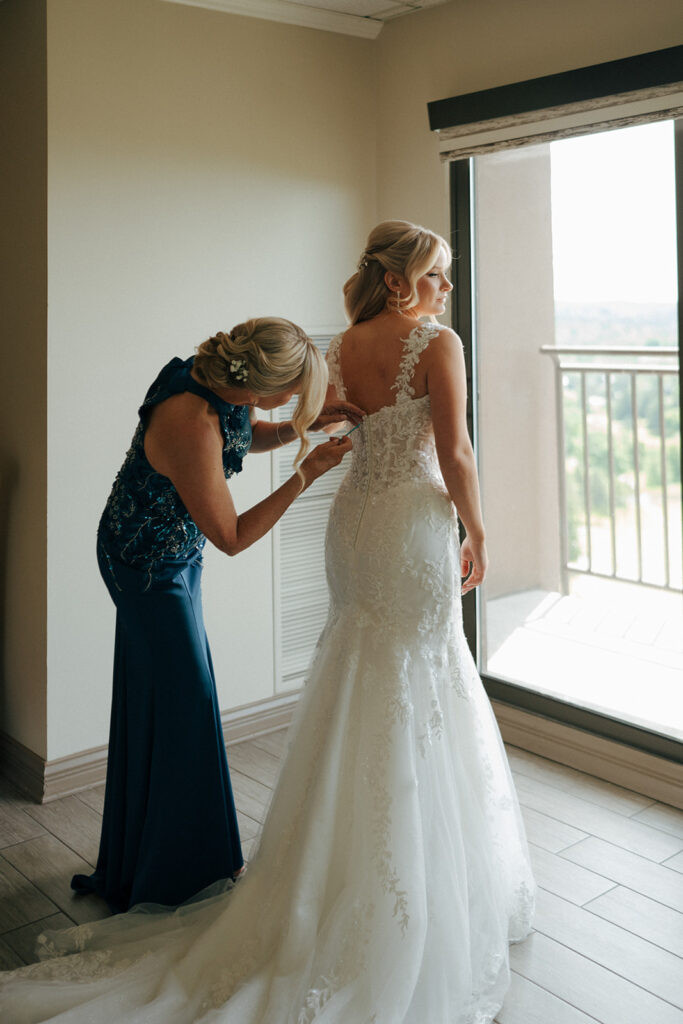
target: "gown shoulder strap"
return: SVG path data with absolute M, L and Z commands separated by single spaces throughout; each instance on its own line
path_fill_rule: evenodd
M 340 399 L 345 399 L 346 395 L 341 373 L 340 358 L 340 350 L 342 338 L 342 333 L 338 333 L 330 342 L 326 355 L 326 359 L 329 375 L 329 384 L 334 387 Z
M 396 402 L 410 400 L 414 395 L 414 389 L 411 384 L 413 372 L 421 354 L 427 347 L 432 339 L 442 329 L 441 325 L 427 322 L 417 325 L 403 341 L 403 353 L 396 380 L 392 387 L 397 393 Z

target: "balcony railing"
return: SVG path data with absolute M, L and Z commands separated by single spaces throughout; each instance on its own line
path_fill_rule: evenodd
M 635 347 L 545 346 L 540 351 L 553 359 L 555 374 L 560 510 L 562 588 L 567 594 L 569 573 L 577 572 L 677 591 L 682 590 L 680 536 L 680 434 L 678 388 L 678 349 L 666 347 Z

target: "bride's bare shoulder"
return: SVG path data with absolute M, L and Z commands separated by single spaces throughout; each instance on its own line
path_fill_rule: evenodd
M 434 331 L 432 340 L 445 346 L 456 344 L 462 348 L 462 342 L 458 334 L 449 327 L 436 323 L 432 325 Z
M 427 351 L 427 356 L 433 359 L 447 359 L 462 353 L 463 347 L 462 341 L 458 334 L 450 328 L 435 323 L 434 327 L 437 328 L 430 341 Z

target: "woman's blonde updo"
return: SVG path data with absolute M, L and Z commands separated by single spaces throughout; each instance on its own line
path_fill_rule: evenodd
M 328 378 L 327 366 L 320 351 L 300 327 L 286 319 L 275 317 L 262 317 L 248 320 L 236 326 L 228 333 L 219 332 L 198 347 L 194 365 L 197 376 L 204 385 L 210 388 L 239 388 L 261 397 L 269 397 L 299 386 L 299 397 L 291 422 L 301 443 L 295 462 L 297 467 L 310 447 L 305 432 L 318 416 L 324 403 Z
M 390 299 L 389 307 L 400 311 L 407 311 L 417 303 L 416 281 L 434 265 L 442 248 L 451 259 L 451 249 L 447 242 L 437 234 L 411 222 L 397 220 L 383 222 L 372 230 L 360 259 L 357 272 L 346 283 L 343 290 L 346 310 L 352 325 L 370 319 L 385 310 Z M 384 279 L 385 272 L 392 272 L 404 278 L 409 285 L 409 294 L 399 299 L 389 289 Z

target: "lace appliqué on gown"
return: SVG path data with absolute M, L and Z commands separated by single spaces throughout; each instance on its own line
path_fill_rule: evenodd
M 414 370 L 421 354 L 426 349 L 433 337 L 437 335 L 441 329 L 440 325 L 428 323 L 416 326 L 404 341 L 404 353 L 401 361 L 397 378 L 391 389 L 397 391 L 396 403 L 412 400 L 415 391 L 411 383 Z

